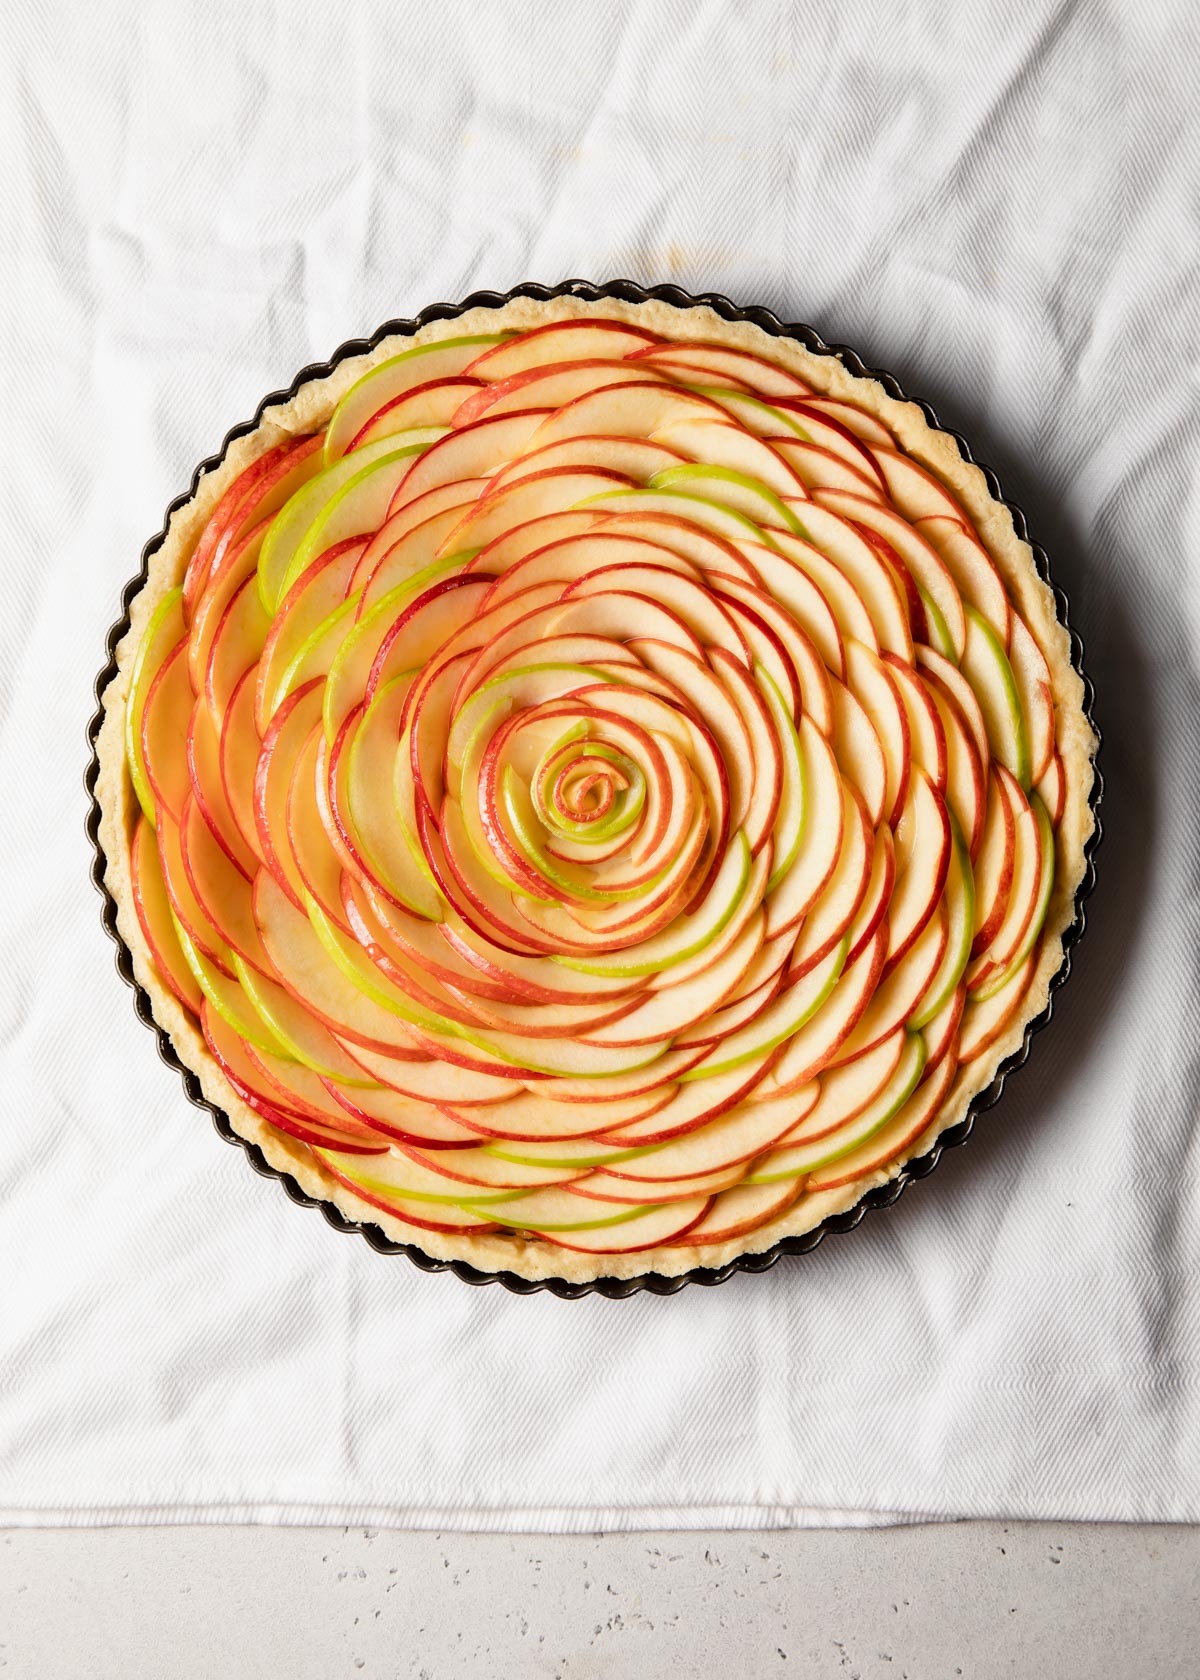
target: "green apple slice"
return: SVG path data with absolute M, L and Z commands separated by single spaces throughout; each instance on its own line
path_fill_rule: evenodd
M 689 522 L 702 530 L 734 544 L 751 541 L 771 546 L 775 539 L 743 513 L 712 498 L 679 490 L 634 488 L 590 497 L 578 504 L 581 509 L 618 514 L 669 516 Z
M 715 464 L 689 463 L 656 473 L 647 487 L 653 491 L 683 491 L 701 495 L 744 516 L 760 527 L 781 527 L 804 537 L 806 527 L 776 492 L 761 480 L 735 468 Z M 714 431 L 732 428 L 713 427 Z
M 177 917 L 173 917 L 176 935 L 186 963 L 205 998 L 218 1015 L 246 1042 L 274 1054 L 289 1055 L 287 1048 L 252 1005 L 239 981 L 222 974 L 200 951 Z
M 421 452 L 420 447 L 406 451 L 389 437 L 339 460 L 305 483 L 276 514 L 264 539 L 259 555 L 257 588 L 260 600 L 268 614 L 274 615 L 284 592 L 284 582 L 292 568 L 293 559 L 307 534 L 326 506 L 338 492 L 372 465 L 398 456 L 402 462 Z
M 967 634 L 961 668 L 980 704 L 992 754 L 1010 770 L 1025 791 L 1029 791 L 1031 771 L 1029 739 L 1019 692 L 1009 659 L 996 632 L 979 611 L 970 605 L 966 610 Z

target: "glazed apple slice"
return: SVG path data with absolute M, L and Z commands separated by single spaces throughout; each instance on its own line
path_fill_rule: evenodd
M 197 702 L 193 707 L 186 740 L 187 763 L 192 795 L 219 846 L 242 875 L 250 879 L 258 866 L 258 859 L 246 842 L 230 804 L 221 762 L 221 739 L 213 728 L 207 707 Z M 228 732 L 229 717 L 243 696 L 240 711 L 243 722 L 248 716 L 250 731 L 257 745 L 252 719 L 253 673 L 252 667 L 245 673 L 232 698 L 222 735 Z M 249 786 L 255 760 L 251 759 L 245 786 Z
M 194 1015 L 198 1015 L 203 997 L 192 971 L 185 962 L 164 884 L 153 825 L 142 815 L 135 827 L 130 853 L 131 887 L 135 911 L 154 964 L 165 982 L 181 1003 Z
M 946 796 L 949 774 L 949 762 L 945 726 L 928 686 L 918 676 L 915 667 L 906 664 L 893 654 L 883 655 L 883 662 L 902 700 L 907 721 L 910 746 L 913 762 L 922 768 L 942 795 Z
M 525 1191 L 568 1183 L 581 1176 L 577 1167 L 504 1160 L 481 1146 L 452 1151 L 427 1151 L 412 1145 L 402 1144 L 395 1147 L 412 1165 L 397 1165 L 397 1176 L 408 1180 L 412 1174 L 425 1194 L 443 1192 L 447 1197 L 472 1196 L 499 1191 Z
M 824 491 L 850 492 L 866 499 L 881 497 L 883 493 L 877 477 L 856 462 L 848 461 L 842 451 L 831 450 L 797 438 L 781 437 L 766 440 L 782 457 L 804 487 L 804 494 L 810 499 L 818 499 Z
M 179 825 L 165 809 L 160 809 L 157 826 L 158 849 L 164 884 L 174 920 L 204 956 L 222 975 L 231 980 L 235 977 L 232 954 L 228 945 L 197 900 L 183 860 Z
M 482 493 L 488 497 L 516 480 L 543 471 L 567 468 L 574 470 L 601 470 L 614 473 L 632 483 L 644 484 L 657 472 L 682 463 L 684 456 L 662 442 L 628 437 L 593 436 L 570 438 L 521 455 L 500 468 L 488 481 Z
M 221 784 L 225 804 L 241 844 L 244 865 L 251 876 L 264 859 L 258 832 L 254 804 L 254 786 L 262 743 L 255 722 L 256 673 L 252 667 L 246 673 L 232 697 L 226 713 L 218 745 L 217 776 Z M 197 708 L 197 715 L 207 715 L 206 708 Z
M 806 632 L 789 611 L 764 590 L 723 576 L 714 592 L 715 598 L 734 616 L 756 657 L 788 700 L 795 717 L 795 697 L 821 733 L 828 738 L 833 730 L 832 698 L 829 679 L 820 656 Z
M 501 344 L 504 335 L 478 335 L 446 339 L 415 347 L 381 363 L 353 384 L 335 408 L 324 437 L 324 458 L 327 465 L 344 456 L 373 417 L 417 387 L 467 374 L 470 364 L 491 347 Z
M 298 548 L 324 508 L 340 490 L 373 464 L 401 454 L 402 447 L 390 438 L 384 438 L 334 462 L 304 484 L 274 517 L 260 550 L 258 569 L 258 594 L 264 609 L 273 614 L 283 593 L 282 587 Z
M 963 832 L 973 863 L 981 845 L 986 806 L 986 787 L 983 768 L 973 736 L 956 701 L 936 677 L 918 667 L 914 680 L 920 686 L 936 713 L 945 750 L 945 783 L 942 791 Z
M 220 550 L 207 583 L 192 605 L 188 631 L 188 661 L 191 684 L 196 694 L 203 691 L 213 643 L 231 602 L 247 580 L 256 573 L 258 558 L 268 522 L 263 521 L 235 544 Z
M 208 921 L 232 951 L 263 972 L 270 972 L 270 964 L 254 922 L 250 880 L 233 862 L 219 844 L 205 820 L 197 799 L 190 793 L 185 802 L 179 831 L 182 865 L 195 899 Z
M 341 1038 L 342 1046 L 363 1071 L 402 1096 L 438 1104 L 481 1106 L 502 1102 L 522 1087 L 513 1070 L 505 1069 L 503 1075 L 432 1059 L 399 1046 L 400 1054 L 384 1052 Z
M 270 628 L 270 619 L 259 601 L 254 576 L 245 579 L 230 599 L 213 636 L 204 676 L 203 697 L 218 733 L 223 726 L 224 718 L 233 695 L 246 670 L 260 659 Z
M 143 632 L 133 663 L 125 714 L 125 739 L 126 757 L 135 793 L 146 817 L 154 822 L 154 797 L 145 763 L 142 734 L 145 709 L 150 690 L 169 656 L 183 642 L 185 631 L 182 589 L 176 588 L 167 592 L 154 610 Z
M 954 1059 L 950 1058 L 940 1064 L 936 1073 L 928 1073 L 894 1117 L 869 1139 L 835 1161 L 810 1173 L 806 1181 L 806 1190 L 810 1193 L 834 1189 L 860 1180 L 909 1152 L 933 1123 L 953 1084 L 956 1067 Z
M 185 644 L 181 642 L 168 653 L 147 686 L 141 706 L 140 764 L 147 793 L 142 805 L 152 820 L 164 810 L 178 824 L 191 786 L 184 747 L 194 701 L 189 679 Z
M 326 1079 L 322 1083 L 336 1109 L 397 1143 L 440 1149 L 463 1149 L 477 1146 L 481 1140 L 477 1131 L 429 1102 L 409 1097 L 384 1086 L 351 1087 Z M 467 1109 L 473 1115 L 477 1109 Z

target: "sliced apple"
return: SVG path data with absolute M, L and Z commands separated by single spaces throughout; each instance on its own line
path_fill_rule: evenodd
M 476 335 L 468 337 L 457 337 L 415 347 L 377 365 L 350 387 L 335 409 L 325 434 L 324 453 L 325 463 L 333 463 L 346 454 L 370 420 L 389 405 L 417 387 L 466 374 L 469 365 L 489 348 L 500 344 L 504 335 Z
M 153 961 L 163 979 L 182 1005 L 198 1017 L 203 997 L 192 970 L 185 960 L 165 889 L 153 826 L 144 815 L 137 822 L 131 844 L 130 861 L 132 895 L 136 914 Z
M 957 1063 L 951 1058 L 940 1064 L 936 1073 L 926 1072 L 921 1082 L 893 1118 L 867 1140 L 835 1161 L 813 1171 L 806 1180 L 806 1190 L 811 1193 L 834 1189 L 860 1180 L 908 1152 L 934 1122 L 953 1085 Z
M 189 679 L 185 644 L 181 642 L 168 653 L 149 683 L 141 703 L 140 764 L 148 797 L 141 802 L 152 821 L 156 811 L 163 807 L 178 824 L 191 787 L 185 745 L 194 699 Z
M 660 342 L 656 336 L 626 322 L 589 316 L 578 319 L 554 322 L 508 338 L 505 343 L 482 351 L 469 366 L 470 375 L 489 381 L 504 380 L 533 368 L 568 360 L 578 361 L 596 357 L 617 358 L 653 349 Z
M 962 662 L 962 670 L 979 702 L 986 728 L 991 755 L 1009 769 L 1023 789 L 1029 790 L 1031 768 L 1029 739 L 1019 693 L 1012 668 L 1000 638 L 985 618 L 973 608 L 967 608 L 967 640 Z

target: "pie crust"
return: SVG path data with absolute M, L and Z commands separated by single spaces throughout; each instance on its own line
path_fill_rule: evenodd
M 1094 827 L 1091 798 L 1097 740 L 1086 715 L 1084 682 L 1072 664 L 1070 634 L 1057 617 L 1054 593 L 1037 573 L 1031 548 L 1017 536 L 1009 509 L 994 499 L 982 469 L 964 460 L 953 437 L 930 426 L 918 404 L 893 398 L 879 381 L 854 375 L 835 354 L 812 352 L 794 338 L 776 336 L 747 321 L 729 322 L 706 306 L 684 308 L 656 299 L 640 302 L 566 295 L 546 301 L 525 297 L 428 323 L 413 336 L 388 337 L 368 353 L 343 360 L 330 373 L 304 383 L 290 399 L 266 410 L 256 430 L 231 442 L 219 466 L 203 474 L 192 498 L 171 515 L 165 539 L 150 560 L 148 577 L 129 608 L 130 626 L 116 649 L 117 672 L 103 693 L 96 790 L 105 884 L 115 903 L 117 927 L 132 956 L 134 974 L 183 1064 L 196 1074 L 206 1099 L 226 1114 L 235 1132 L 258 1147 L 271 1166 L 292 1176 L 308 1195 L 333 1204 L 351 1221 L 374 1224 L 395 1241 L 415 1245 L 436 1260 L 463 1260 L 483 1271 L 508 1271 L 528 1280 L 559 1279 L 580 1283 L 600 1277 L 676 1276 L 697 1267 L 718 1268 L 740 1255 L 765 1251 L 783 1239 L 808 1232 L 898 1175 L 906 1161 L 926 1153 L 941 1133 L 964 1118 L 973 1097 L 990 1084 L 1002 1062 L 1021 1045 L 1028 1022 L 1042 1012 L 1063 959 L 1063 937 L 1075 918 L 1074 899 L 1087 868 L 1085 850 Z M 241 1101 L 225 1078 L 190 1014 L 160 980 L 132 901 L 130 847 L 139 808 L 124 757 L 124 717 L 133 661 L 149 618 L 165 594 L 181 582 L 189 552 L 222 493 L 251 460 L 282 440 L 312 432 L 326 422 L 339 398 L 371 367 L 416 345 L 473 334 L 518 331 L 588 316 L 630 322 L 675 341 L 697 340 L 751 352 L 794 372 L 819 394 L 848 400 L 886 423 L 907 455 L 930 470 L 959 500 L 1049 664 L 1057 739 L 1066 785 L 1065 802 L 1056 837 L 1056 870 L 1037 966 L 1021 1009 L 991 1050 L 956 1075 L 947 1098 L 923 1134 L 893 1161 L 851 1184 L 801 1197 L 784 1215 L 724 1244 L 657 1247 L 617 1254 L 587 1254 L 517 1234 L 448 1235 L 415 1229 L 360 1199 L 325 1169 L 308 1147 L 275 1129 Z

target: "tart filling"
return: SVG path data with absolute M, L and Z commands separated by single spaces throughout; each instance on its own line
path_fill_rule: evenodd
M 1052 596 L 977 470 L 919 414 L 830 358 L 698 309 L 563 300 L 473 311 L 315 380 L 235 446 L 172 524 L 132 614 L 101 731 L 102 836 L 121 927 L 159 1020 L 235 1126 L 313 1192 L 429 1251 L 537 1277 L 680 1271 L 771 1244 L 851 1205 L 958 1118 L 1044 1004 L 1083 867 L 1094 742 Z

